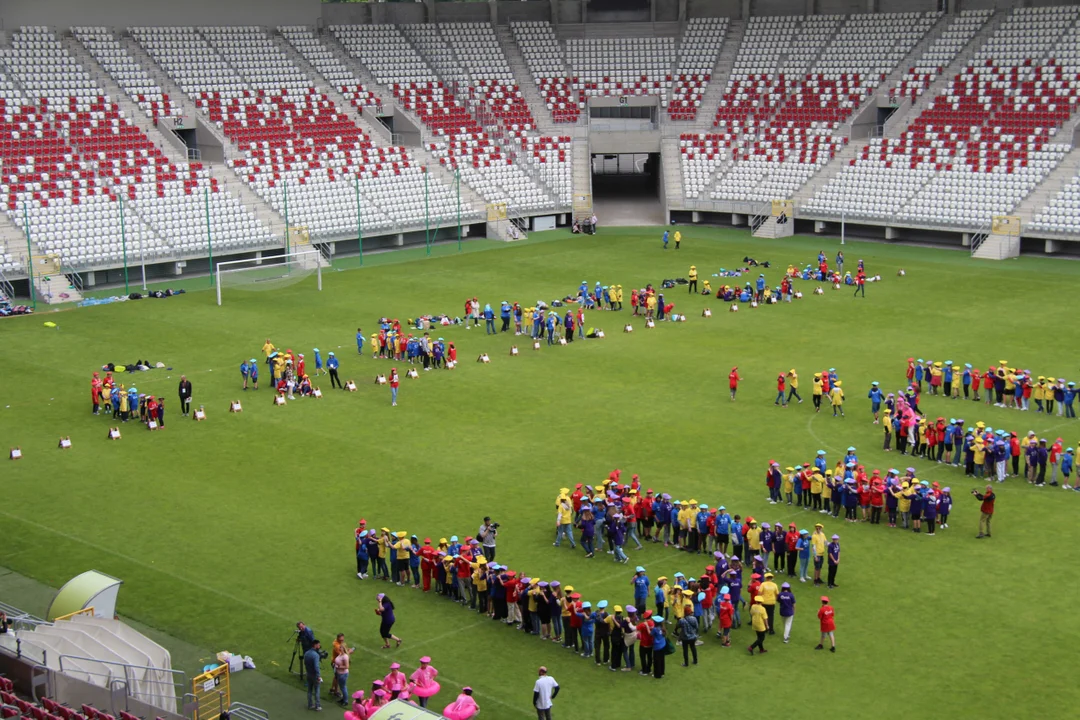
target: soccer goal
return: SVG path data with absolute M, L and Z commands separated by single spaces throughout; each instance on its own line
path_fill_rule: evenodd
M 327 263 L 320 250 L 308 246 L 308 248 L 275 255 L 264 255 L 260 258 L 220 262 L 216 264 L 217 305 L 222 305 L 223 290 L 274 290 L 294 284 L 314 274 L 317 279 L 317 290 L 322 291 L 322 267 Z

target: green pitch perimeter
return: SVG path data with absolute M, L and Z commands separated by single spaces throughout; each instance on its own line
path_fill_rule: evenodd
M 326 644 L 340 630 L 359 646 L 350 686 L 365 689 L 396 658 L 411 670 L 419 656 L 430 653 L 444 680 L 439 709 L 466 683 L 474 687 L 485 718 L 528 718 L 535 667 L 545 663 L 562 686 L 555 715 L 579 719 L 763 713 L 796 717 L 1059 717 L 1078 702 L 1073 653 L 1080 631 L 1074 605 L 1080 496 L 1011 481 L 1001 486 L 993 541 L 975 541 L 977 506 L 960 471 L 916 461 L 920 476 L 952 486 L 957 503 L 948 528 L 931 537 L 828 519 L 825 531 L 841 533 L 845 556 L 835 592 L 838 654 L 815 652 L 817 592 L 796 582 L 798 608 L 792 645 L 770 638 L 768 655 L 748 657 L 749 629 L 738 630 L 730 650 L 708 637 L 699 666 L 685 671 L 673 657 L 664 681 L 609 670 L 420 592 L 356 579 L 352 548 L 356 520 L 431 537 L 474 534 L 484 514 L 502 523 L 498 559 L 529 575 L 570 583 L 592 601 L 629 602 L 632 566 L 643 563 L 651 576 L 700 573 L 706 561 L 652 546 L 631 554 L 629 567 L 551 545 L 557 488 L 600 481 L 614 466 L 641 475 L 645 486 L 805 528 L 823 516 L 768 505 L 762 479 L 769 458 L 789 464 L 854 445 L 869 468 L 910 464 L 881 450 L 880 430 L 871 424 L 865 392 L 872 379 L 895 391 L 909 355 L 991 364 L 1001 358 L 1041 374 L 1075 377 L 1076 263 L 1048 260 L 973 262 L 966 253 L 857 242 L 844 247 L 850 269 L 859 257 L 883 282 L 868 285 L 865 300 L 831 288 L 787 305 L 728 313 L 724 304 L 675 289 L 667 295 L 691 320 L 624 335 L 631 287 L 683 275 L 695 263 L 703 279 L 749 255 L 772 262 L 771 285 L 787 265 L 813 262 L 820 247 L 833 258 L 838 240 L 804 237 L 764 242 L 737 231 L 685 227 L 682 250 L 661 250 L 660 229 L 608 229 L 593 237 L 546 235 L 512 247 L 480 240 L 459 256 L 452 247 L 368 257 L 364 268 L 327 273 L 320 294 L 312 277 L 274 292 L 227 291 L 221 308 L 212 291 L 0 321 L 0 446 L 21 446 L 25 459 L 2 462 L 0 563 L 55 587 L 90 567 L 124 578 L 120 611 L 197 646 L 250 653 L 264 672 L 289 683 L 287 636 L 300 618 L 314 626 Z M 460 367 L 403 380 L 398 408 L 372 378 L 391 364 L 356 355 L 355 328 L 371 331 L 378 316 L 405 318 L 432 311 L 458 315 L 467 296 L 487 302 L 551 300 L 573 291 L 582 280 L 624 285 L 626 311 L 587 315 L 608 337 L 509 357 L 513 337 L 451 327 L 437 333 L 459 345 Z M 270 391 L 240 392 L 239 363 L 258 354 L 265 337 L 296 352 L 336 351 L 357 393 L 326 392 L 327 397 L 272 408 Z M 89 374 L 106 362 L 132 362 L 141 357 L 173 367 L 136 376 L 139 390 L 168 398 L 167 430 L 153 434 L 129 422 L 119 443 L 105 440 L 108 419 L 90 415 Z M 776 374 L 795 367 L 807 398 L 812 371 L 836 366 L 848 392 L 847 419 L 813 414 L 811 403 L 774 408 Z M 1080 423 L 928 397 L 926 411 L 1080 442 Z M 374 595 L 387 590 L 398 606 L 401 650 L 379 651 Z M 179 373 L 193 380 L 195 403 L 207 408 L 207 422 L 180 421 L 175 398 Z M 745 379 L 734 404 L 727 399 L 726 375 L 735 364 Z M 304 717 L 300 693 L 294 707 L 268 707 L 274 718 Z M 243 400 L 243 414 L 225 412 L 236 397 Z M 74 449 L 57 450 L 57 438 L 69 435 Z

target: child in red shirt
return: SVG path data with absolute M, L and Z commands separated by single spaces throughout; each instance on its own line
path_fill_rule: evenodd
M 827 636 L 831 642 L 830 651 L 835 653 L 836 647 L 834 634 L 835 628 L 834 609 L 829 603 L 829 599 L 826 595 L 821 597 L 822 607 L 818 610 L 818 615 L 821 635 L 819 644 L 815 648 L 817 651 L 823 649 L 823 644 Z
M 724 594 L 720 605 L 719 612 L 720 631 L 716 635 L 722 639 L 722 646 L 726 647 L 730 646 L 730 640 L 729 636 L 733 621 L 734 608 L 730 601 L 731 597 L 730 594 Z

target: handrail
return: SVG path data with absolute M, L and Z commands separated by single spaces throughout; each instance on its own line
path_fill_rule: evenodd
M 991 221 L 987 221 L 971 236 L 970 249 L 970 253 L 973 257 L 977 250 L 990 234 L 991 228 Z
M 751 233 L 752 234 L 771 216 L 772 210 L 772 206 L 770 202 L 766 202 L 756 210 L 750 219 Z
M 270 716 L 268 711 L 239 702 L 233 701 L 230 705 L 228 709 L 231 718 L 238 720 L 269 720 Z

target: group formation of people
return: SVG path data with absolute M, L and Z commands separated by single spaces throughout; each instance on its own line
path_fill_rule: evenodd
M 702 571 L 695 578 L 679 571 L 651 582 L 640 565 L 628 578 L 634 603 L 618 604 L 585 598 L 571 586 L 556 579 L 544 580 L 495 561 L 498 526 L 487 517 L 475 535 L 442 537 L 436 541 L 385 528 L 370 531 L 362 518 L 355 532 L 358 578 L 372 578 L 440 596 L 500 623 L 561 646 L 612 670 L 664 677 L 667 657 L 681 644 L 686 667 L 697 663 L 701 638 L 715 626 L 721 646 L 731 646 L 733 629 L 739 629 L 746 611 L 758 637 L 752 650 L 764 651 L 764 639 L 772 630 L 776 610 L 788 641 L 796 602 L 789 582 L 776 585 L 783 567 L 793 580 L 800 557 L 805 571 L 811 556 L 823 558 L 828 552 L 839 565 L 839 536 L 826 539 L 820 522 L 812 533 L 799 532 L 795 560 L 772 569 L 764 556 L 757 521 L 720 511 L 709 525 L 715 532 L 700 532 L 696 514 L 708 509 L 693 502 L 661 522 L 655 522 L 656 514 L 676 505 L 647 489 L 640 504 L 636 499 L 641 487 L 636 479 L 624 486 L 617 479 L 621 471 L 614 471 L 592 499 L 581 493 L 577 511 L 572 508 L 576 496 L 567 489 L 559 495 L 560 521 L 555 543 L 567 536 L 562 526 L 567 514 L 581 523 L 582 541 L 592 537 L 609 537 L 614 555 L 618 527 L 640 527 L 638 538 L 675 545 L 691 554 L 704 555 Z M 384 592 L 379 597 L 384 647 L 397 638 L 393 633 L 393 608 Z M 834 648 L 832 617 L 830 608 L 822 625 L 822 641 Z M 638 518 L 638 505 L 651 507 Z
M 839 378 L 836 368 L 829 369 L 814 373 L 812 380 L 811 399 L 816 413 L 820 412 L 823 404 L 826 399 L 833 412 L 833 416 L 845 417 L 844 409 L 845 395 L 843 388 L 843 381 Z M 785 408 L 794 399 L 800 403 L 804 401 L 799 392 L 799 376 L 795 368 L 785 371 L 780 371 L 777 376 L 777 394 L 773 404 Z M 736 389 L 731 385 L 732 390 Z
M 1059 417 L 1076 418 L 1074 406 L 1078 392 L 1076 382 L 1051 376 L 1035 375 L 1031 370 L 1012 367 L 1003 359 L 983 372 L 969 363 L 958 364 L 950 360 L 937 361 L 908 357 L 905 375 L 908 391 L 918 395 L 926 388 L 928 394 L 953 399 L 967 399 L 1000 407 L 1028 411 L 1033 405 L 1035 413 L 1055 414 Z
M 372 333 L 367 340 L 361 328 L 357 328 L 356 338 L 358 355 L 363 355 L 367 341 L 373 359 L 388 359 L 413 365 L 421 364 L 426 372 L 435 369 L 452 369 L 457 361 L 457 350 L 455 344 L 440 337 L 434 340 L 427 331 L 417 335 L 404 331 L 398 319 L 380 318 L 378 333 Z
M 312 384 L 311 378 L 307 371 L 307 362 L 304 353 L 294 353 L 292 349 L 281 350 L 267 337 L 262 348 L 267 375 L 270 379 L 270 386 L 275 393 L 293 399 L 296 395 L 311 396 L 317 387 Z M 344 389 L 339 374 L 340 363 L 335 353 L 329 352 L 324 363 L 321 351 L 317 348 L 313 348 L 314 372 L 316 376 L 329 375 L 332 388 Z M 253 389 L 258 391 L 260 373 L 258 361 L 254 358 L 241 362 L 240 369 L 243 390 Z
M 140 422 L 150 429 L 165 428 L 165 397 L 139 392 L 134 384 L 128 386 L 113 377 L 113 370 L 103 369 L 104 377 L 97 371 L 93 371 L 91 380 L 92 414 L 106 416 L 126 424 L 129 420 Z M 180 413 L 183 418 L 191 414 L 192 392 L 192 385 L 185 375 L 181 375 L 178 387 Z
M 901 527 L 933 536 L 938 527 L 947 528 L 953 501 L 950 488 L 918 477 L 914 467 L 907 467 L 903 474 L 893 467 L 884 472 L 876 468 L 868 473 L 864 465 L 859 462 L 855 446 L 850 446 L 845 454 L 831 469 L 828 465 L 826 451 L 819 449 L 813 461 L 787 467 L 782 471 L 779 462 L 771 460 L 764 476 L 770 504 L 785 503 L 838 518 L 842 511 L 847 522 L 866 522 L 880 525 L 885 513 L 887 527 Z
M 579 531 L 579 539 L 587 558 L 594 557 L 598 547 L 612 555 L 615 562 L 628 563 L 625 547 L 632 540 L 638 551 L 644 550 L 643 540 L 695 554 L 712 554 L 746 563 L 754 572 L 785 571 L 804 582 L 811 579 L 807 571 L 812 557 L 815 565 L 814 584 L 822 584 L 820 572 L 829 554 L 826 542 L 816 543 L 808 530 L 797 531 L 793 521 L 785 528 L 782 523 L 759 523 L 752 517 L 733 514 L 723 505 L 713 508 L 693 498 L 683 501 L 649 488 L 642 490 L 637 474 L 626 485 L 620 482 L 621 470 L 616 469 L 598 487 L 576 484 L 574 491 L 562 487 L 556 499 L 556 521 L 554 546 L 559 548 L 564 540 L 575 550 L 574 530 Z M 829 585 L 834 587 L 839 561 L 839 535 L 833 535 L 836 553 L 830 562 Z M 772 480 L 770 476 L 770 501 L 777 505 Z M 770 461 L 770 474 L 778 468 Z M 828 470 L 830 482 L 834 471 Z

